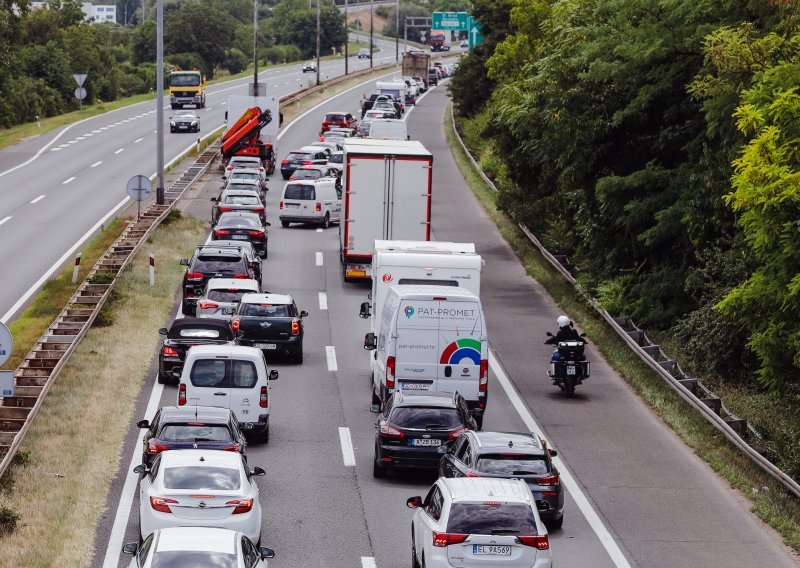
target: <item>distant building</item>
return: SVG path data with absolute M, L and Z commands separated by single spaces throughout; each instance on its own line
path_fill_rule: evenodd
M 97 23 L 104 22 L 116 23 L 117 19 L 116 17 L 117 9 L 116 5 L 95 5 L 89 2 L 83 2 L 81 7 L 87 18 L 92 20 Z M 33 1 L 30 8 L 37 9 L 43 8 L 47 6 L 47 2 L 43 1 Z

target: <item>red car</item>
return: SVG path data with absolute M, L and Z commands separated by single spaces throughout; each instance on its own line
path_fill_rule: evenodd
M 333 127 L 351 128 L 356 128 L 357 122 L 355 118 L 351 113 L 341 112 L 328 112 L 323 120 L 320 135 Z

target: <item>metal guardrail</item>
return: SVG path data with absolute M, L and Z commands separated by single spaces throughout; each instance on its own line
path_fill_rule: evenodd
M 796 496 L 800 498 L 800 484 L 770 461 L 748 442 L 748 438 L 760 439 L 758 432 L 744 420 L 729 412 L 718 397 L 698 380 L 685 374 L 675 359 L 671 358 L 648 339 L 645 332 L 637 327 L 629 317 L 612 317 L 597 301 L 578 286 L 572 270 L 567 260 L 563 265 L 557 256 L 548 251 L 527 227 L 514 219 L 521 230 L 542 255 L 591 305 L 637 356 L 661 378 L 686 402 L 698 412 L 754 463 Z M 482 170 L 464 143 L 455 121 L 455 113 L 451 112 L 452 128 L 463 150 L 482 179 L 493 191 L 499 192 L 494 183 Z

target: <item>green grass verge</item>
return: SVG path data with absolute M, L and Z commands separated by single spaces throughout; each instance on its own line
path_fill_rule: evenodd
M 496 207 L 496 194 L 484 182 L 461 147 L 451 126 L 452 105 L 448 105 L 444 119 L 447 142 L 467 183 L 531 277 L 541 284 L 554 299 L 588 334 L 608 362 L 669 427 L 702 459 L 706 461 L 715 472 L 750 499 L 754 513 L 777 531 L 794 551 L 800 551 L 800 502 L 735 448 L 638 358 L 574 288 L 547 262 L 525 236 L 514 221 Z

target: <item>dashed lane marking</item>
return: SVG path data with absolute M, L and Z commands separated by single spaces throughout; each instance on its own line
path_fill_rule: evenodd
M 41 195 L 36 198 L 30 201 L 29 203 L 32 204 L 38 203 L 40 201 L 45 198 L 45 195 Z
M 328 370 L 334 372 L 338 370 L 337 362 L 336 358 L 335 347 L 333 346 L 326 346 L 326 355 Z
M 355 458 L 350 431 L 349 427 L 339 427 L 339 435 L 343 458 L 343 462 L 345 466 L 355 466 Z M 364 560 L 362 557 L 362 565 Z M 373 565 L 374 567 L 374 560 Z
M 319 309 L 322 310 L 327 310 L 328 308 L 327 296 L 326 292 L 319 292 Z

